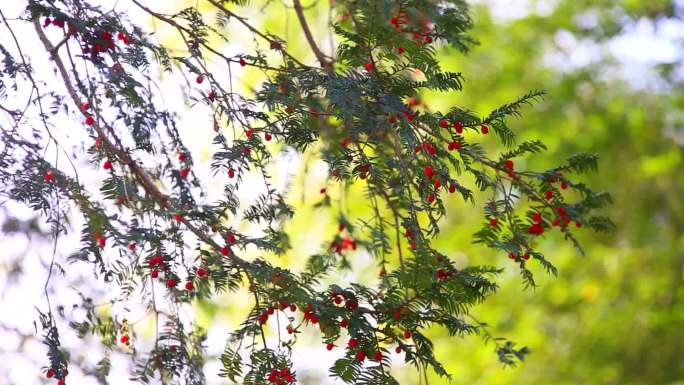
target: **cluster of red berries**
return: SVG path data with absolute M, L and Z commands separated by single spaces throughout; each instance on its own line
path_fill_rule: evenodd
M 509 259 L 519 262 L 522 260 L 529 260 L 530 256 L 529 252 L 526 252 L 521 255 L 515 252 L 511 252 L 510 254 L 509 252 Z
M 106 237 L 102 235 L 99 231 L 94 231 L 92 235 L 93 240 L 97 243 L 100 248 L 104 248 L 106 245 Z
M 276 385 L 280 385 L 293 382 L 294 380 L 294 374 L 286 367 L 281 369 L 272 369 L 269 374 L 267 378 L 268 382 Z M 260 383 L 256 381 L 255 385 L 260 385 Z
M 190 169 L 187 165 L 187 155 L 184 153 L 179 153 L 178 158 L 179 162 L 183 163 L 183 167 L 179 170 L 179 174 L 181 178 L 185 178 L 189 175 Z
M 265 309 L 258 317 L 258 321 L 259 325 L 263 325 L 267 323 L 269 316 L 275 313 L 276 308 L 282 311 L 288 309 L 292 312 L 296 312 L 297 308 L 296 304 L 292 303 L 291 304 L 284 300 L 280 300 L 277 304 L 274 304 Z M 291 326 L 288 326 L 288 333 L 291 334 L 295 331 Z M 308 305 L 305 314 L 305 319 L 307 319 L 307 315 L 311 311 Z M 316 320 L 314 323 L 319 322 L 317 317 Z M 309 314 L 309 318 L 311 317 Z
M 433 42 L 433 39 L 431 31 L 429 27 L 430 20 L 428 18 L 424 17 L 416 27 L 407 26 L 405 29 L 402 25 L 407 25 L 411 23 L 408 14 L 401 12 L 398 15 L 394 16 L 390 19 L 390 24 L 393 25 L 397 32 L 402 33 L 407 33 L 411 35 L 416 45 L 429 44 Z M 412 28 L 420 28 L 419 30 L 415 30 Z
M 69 373 L 67 369 L 65 367 L 61 372 L 61 377 L 63 378 L 59 378 L 57 382 L 57 385 L 65 385 L 65 379 Z M 45 376 L 48 378 L 52 378 L 58 375 L 57 371 L 53 368 L 51 367 L 46 371 Z

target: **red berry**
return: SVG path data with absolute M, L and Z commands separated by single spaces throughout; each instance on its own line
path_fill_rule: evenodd
M 49 368 L 46 373 L 46 377 L 48 378 L 52 378 L 55 374 L 55 370 L 53 368 Z
M 220 250 L 221 255 L 224 256 L 228 256 L 229 252 L 229 249 L 226 247 L 222 247 Z
M 425 36 L 424 41 L 429 44 L 430 43 L 432 43 L 433 39 L 431 36 Z
M 498 223 L 498 220 L 495 218 L 491 218 L 490 220 L 490 224 L 492 227 L 496 227 Z
M 93 125 L 95 120 L 94 119 L 92 116 L 88 115 L 86 118 L 85 124 L 86 123 L 88 125 Z
M 151 278 L 156 279 L 158 277 L 159 273 L 159 271 L 155 269 L 156 270 L 152 270 L 150 274 Z
M 397 49 L 397 53 L 401 55 L 405 53 L 405 49 L 401 47 L 398 47 Z
M 291 312 L 295 312 L 297 309 L 297 308 L 296 304 L 290 304 L 289 309 Z
M 237 239 L 235 235 L 231 233 L 227 235 L 227 241 L 231 243 L 232 244 L 236 243 Z
M 530 256 L 531 255 L 527 252 L 526 251 L 523 255 L 523 259 L 525 260 L 529 260 Z
M 174 214 L 174 220 L 177 222 L 181 222 L 183 220 L 183 216 L 180 214 Z
M 342 328 L 346 328 L 348 327 L 348 323 L 347 319 L 342 319 L 340 322 L 340 327 Z
M 487 126 L 483 125 L 482 124 L 481 129 L 482 134 L 488 134 L 489 130 L 489 128 Z
M 427 195 L 427 200 L 429 203 L 433 203 L 435 199 L 435 195 L 432 193 L 431 193 Z
M 442 185 L 441 181 L 437 179 L 433 181 L 433 185 L 435 189 L 439 189 Z
M 189 174 L 189 168 L 185 167 L 180 170 L 179 173 L 182 178 L 186 178 Z
M 544 230 L 544 229 L 542 225 L 538 223 L 533 223 L 528 229 L 528 233 L 531 234 L 535 235 L 539 235 L 543 234 Z
M 289 334 L 293 334 L 294 332 L 294 330 L 292 326 L 288 325 L 287 328 L 288 335 Z
M 100 248 L 104 248 L 106 244 L 106 238 L 101 236 L 97 238 L 97 241 Z
M 270 141 L 272 139 L 272 135 L 270 133 L 266 133 L 265 132 L 264 137 L 266 141 Z
M 576 223 L 575 222 L 576 228 L 580 228 L 582 227 L 582 223 L 578 221 Z
M 123 344 L 127 344 L 129 340 L 129 337 L 127 335 L 123 335 L 122 337 L 121 335 L 120 342 Z
M 194 285 L 192 281 L 188 281 L 187 283 L 186 281 L 185 288 L 186 290 L 191 291 L 194 289 Z
M 234 178 L 235 174 L 235 170 L 231 168 L 231 169 L 228 170 L 228 174 L 229 178 Z
M 355 357 L 357 361 L 362 362 L 365 360 L 366 356 L 365 352 L 364 351 L 360 351 L 356 353 Z
M 374 354 L 373 360 L 377 362 L 381 361 L 383 356 L 381 351 L 376 351 Z
M 402 352 L 401 346 L 397 346 L 395 349 L 395 351 L 397 354 L 401 353 L 401 350 Z
M 407 329 L 407 330 L 404 331 L 404 337 L 405 339 L 409 339 L 413 336 L 412 335 L 411 331 Z
M 547 191 L 546 190 L 545 196 L 547 200 L 549 200 L 553 198 L 553 191 L 551 190 Z
M 431 179 L 434 174 L 434 169 L 430 166 L 425 166 L 423 170 L 423 172 L 426 178 Z
M 534 213 L 532 216 L 533 221 L 537 223 L 540 223 L 542 221 L 542 217 L 540 213 Z
M 349 349 L 353 349 L 358 346 L 358 341 L 354 338 L 350 338 L 348 342 L 348 345 Z
M 247 138 L 251 138 L 253 134 L 253 130 L 249 129 L 245 131 L 245 133 L 247 137 Z
M 84 102 L 83 104 L 82 102 L 81 109 L 82 111 L 86 111 L 90 109 L 90 103 L 86 102 Z
M 173 278 L 169 278 L 166 282 L 166 286 L 169 288 L 174 288 L 177 284 L 177 280 Z
M 374 64 L 369 62 L 364 65 L 364 68 L 369 72 L 373 71 L 375 68 Z
M 185 153 L 180 153 L 178 156 L 178 160 L 181 162 L 185 162 L 187 159 L 187 157 Z
M 106 160 L 103 165 L 103 168 L 106 170 L 108 170 L 112 168 L 112 162 L 110 160 Z
M 333 343 L 329 343 L 326 345 L 326 349 L 329 351 L 330 351 L 334 348 L 334 344 Z
M 560 186 L 562 190 L 563 189 L 567 189 L 568 188 L 568 184 L 565 182 L 561 182 Z
M 514 165 L 513 161 L 509 160 L 506 160 L 505 163 L 505 167 L 509 170 L 513 170 L 514 166 Z
M 243 67 L 247 65 L 246 61 L 242 58 L 240 58 L 239 61 L 240 66 L 242 66 Z
M 456 122 L 453 124 L 454 130 L 455 128 L 456 133 L 461 134 L 463 131 L 463 127 L 462 123 L 458 122 Z
M 197 84 L 199 84 L 203 83 L 204 79 L 203 76 L 199 75 L 196 79 Z
M 209 101 L 213 102 L 215 99 L 217 95 L 215 90 L 212 89 L 208 95 L 207 98 L 208 96 Z
M 393 318 L 398 321 L 401 319 L 401 312 L 402 311 L 398 310 L 393 313 Z
M 128 246 L 129 250 L 134 251 L 135 251 L 137 246 L 136 242 L 131 242 Z
M 51 23 L 52 25 L 52 21 L 49 17 L 45 19 L 43 26 L 46 27 L 50 25 Z
M 45 172 L 44 175 L 44 180 L 46 183 L 50 183 L 55 181 L 55 178 L 53 172 L 49 170 L 50 171 Z
M 449 187 L 448 190 L 450 193 L 454 193 L 456 190 L 456 185 L 452 183 Z
M 446 119 L 441 119 L 443 120 L 440 120 L 439 124 L 441 128 L 448 128 L 450 124 Z
M 65 385 L 65 381 L 62 379 L 60 379 L 57 384 L 58 385 Z
M 449 149 L 451 151 L 460 149 L 461 143 L 457 141 L 452 141 L 454 142 L 449 143 L 448 147 L 448 151 Z

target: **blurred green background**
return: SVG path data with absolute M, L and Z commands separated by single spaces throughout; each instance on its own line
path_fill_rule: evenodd
M 467 78 L 464 93 L 423 95 L 436 110 L 458 104 L 485 113 L 535 88 L 549 91 L 545 101 L 525 111 L 523 117 L 511 123 L 522 139 L 541 138 L 549 147 L 549 151 L 531 158 L 524 167 L 540 169 L 562 162 L 569 154 L 580 151 L 600 153 L 600 171 L 585 180 L 597 189 L 612 192 L 615 202 L 607 214 L 618 224 L 617 232 L 605 236 L 579 231 L 587 255 L 583 256 L 556 235 L 549 236 L 538 246 L 559 269 L 559 277 L 551 277 L 536 269 L 539 288 L 525 291 L 515 266 L 504 257 L 471 243 L 471 235 L 481 224 L 481 207 L 453 201 L 437 246 L 461 264 L 494 264 L 507 269 L 499 279 L 501 290 L 472 313 L 480 320 L 490 324 L 494 335 L 503 335 L 531 348 L 532 353 L 522 366 L 504 369 L 495 357 L 493 344 L 483 345 L 479 336 L 455 340 L 442 330 L 433 330 L 437 354 L 453 375 L 453 384 L 684 384 L 684 290 L 682 284 L 684 269 L 684 132 L 682 50 L 684 38 L 684 3 L 658 0 L 601 1 L 595 0 L 559 0 L 555 1 L 481 1 L 473 6 L 474 36 L 480 43 L 466 57 L 451 49 L 441 49 L 440 57 L 446 69 L 463 72 Z M 328 220 L 330 233 L 334 226 L 334 213 L 323 214 L 307 207 L 318 199 L 311 186 L 323 181 L 324 172 L 304 174 L 293 187 L 293 203 L 299 208 L 291 229 L 318 229 L 304 233 L 292 231 L 294 251 L 280 263 L 293 265 L 315 249 L 326 232 L 322 222 Z M 272 10 L 283 5 L 273 3 L 265 8 L 265 29 L 286 34 L 291 52 L 307 53 L 291 9 L 285 19 Z M 328 17 L 326 4 L 318 4 L 306 14 L 322 34 Z M 356 214 L 364 213 L 360 190 L 352 190 L 347 209 Z M 402 383 L 412 384 L 420 381 L 412 367 L 398 372 Z M 369 269 L 353 278 L 371 281 L 377 270 Z M 356 269 L 374 264 L 360 256 L 354 263 Z M 313 162 L 301 166 L 301 171 L 321 168 Z M 434 376 L 429 383 L 447 383 Z M 329 47 L 324 36 L 322 47 Z

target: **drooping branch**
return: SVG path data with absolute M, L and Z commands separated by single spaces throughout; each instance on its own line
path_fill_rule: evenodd
M 311 31 L 306 20 L 300 0 L 293 0 L 293 4 L 300 24 L 305 35 L 307 41 L 313 52 L 323 68 L 327 70 L 331 70 L 332 63 L 328 61 L 323 53 L 320 49 L 315 41 Z

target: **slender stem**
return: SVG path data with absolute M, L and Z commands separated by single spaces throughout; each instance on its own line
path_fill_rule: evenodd
M 293 4 L 300 24 L 305 35 L 307 41 L 317 59 L 320 63 L 322 67 L 328 71 L 332 70 L 332 63 L 327 61 L 325 56 L 316 43 L 306 20 L 300 0 L 293 0 Z

